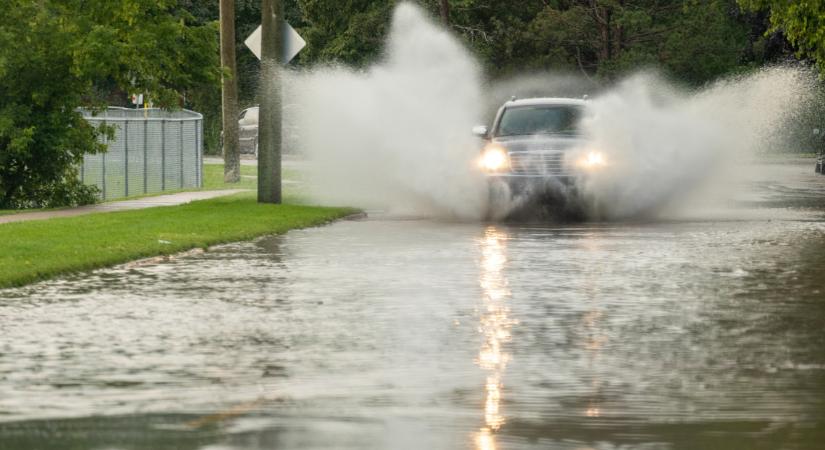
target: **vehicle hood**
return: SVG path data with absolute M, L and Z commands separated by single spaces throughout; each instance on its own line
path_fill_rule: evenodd
M 492 143 L 496 143 L 506 148 L 508 152 L 535 151 L 560 151 L 581 147 L 585 142 L 583 138 L 579 136 L 530 135 L 529 136 L 496 137 L 492 139 Z

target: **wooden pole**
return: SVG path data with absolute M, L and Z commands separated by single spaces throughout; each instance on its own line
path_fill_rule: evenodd
M 236 183 L 240 181 L 240 151 L 238 121 L 238 90 L 237 85 L 235 51 L 235 27 L 234 0 L 219 0 L 220 27 L 221 64 L 225 72 L 222 75 L 222 122 L 223 136 L 222 143 L 224 158 L 224 181 L 228 183 Z
M 280 204 L 282 201 L 281 170 L 282 120 L 282 88 L 280 64 L 282 60 L 284 11 L 282 0 L 262 0 L 261 69 L 259 123 L 258 188 L 258 202 Z

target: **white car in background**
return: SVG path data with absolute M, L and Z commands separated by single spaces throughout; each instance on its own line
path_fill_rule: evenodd
M 255 106 L 243 110 L 239 115 L 238 126 L 239 124 L 239 134 L 240 152 L 243 154 L 253 154 L 257 156 L 258 152 L 258 139 L 259 107 Z
M 257 156 L 258 152 L 258 118 L 259 108 L 255 106 L 243 110 L 239 115 L 238 123 L 239 139 L 240 154 L 249 154 Z M 221 148 L 223 151 L 224 134 L 221 130 L 220 140 Z

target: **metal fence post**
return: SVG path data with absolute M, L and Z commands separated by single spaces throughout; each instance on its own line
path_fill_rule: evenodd
M 184 160 L 183 131 L 185 122 L 181 120 L 179 123 L 179 154 L 180 176 L 180 188 L 183 189 L 184 187 Z
M 124 196 L 127 197 L 129 196 L 129 147 L 128 136 L 129 122 L 128 118 L 123 124 L 124 156 Z
M 166 119 L 162 117 L 161 122 L 161 191 L 165 191 L 165 167 L 166 157 L 165 159 L 166 151 Z
M 144 119 L 143 140 L 143 193 L 146 194 L 148 193 L 148 125 L 149 121 Z
M 102 188 L 101 190 L 103 194 L 103 200 L 106 200 L 106 154 L 109 150 L 108 146 L 109 144 L 109 136 L 103 135 L 103 143 L 107 146 L 106 151 L 100 154 L 100 183 Z M 104 117 L 103 124 L 104 126 L 108 125 Z M 102 116 L 106 117 L 107 112 Z
M 106 172 L 106 155 L 108 151 L 107 147 L 107 151 L 102 153 L 101 159 L 102 175 L 102 190 L 103 200 L 107 200 L 107 195 Z M 108 137 L 104 138 L 104 142 L 108 147 Z
M 201 188 L 203 187 L 202 176 L 202 151 L 201 147 L 202 143 L 201 126 L 201 120 L 195 120 L 195 128 L 196 142 L 195 149 L 196 171 L 196 181 L 197 187 Z

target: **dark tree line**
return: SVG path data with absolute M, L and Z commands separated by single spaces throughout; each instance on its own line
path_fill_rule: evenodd
M 220 130 L 220 73 L 218 62 L 218 0 L 120 0 L 13 0 L 0 19 L 0 207 L 53 206 L 89 202 L 95 193 L 77 182 L 76 167 L 84 154 L 106 150 L 97 140 L 106 130 L 93 130 L 74 109 L 80 106 L 95 107 L 126 101 L 127 93 L 145 92 L 157 106 L 185 106 L 204 113 L 206 150 L 218 153 Z M 420 5 L 451 30 L 480 59 L 491 79 L 534 71 L 567 72 L 605 84 L 639 68 L 654 68 L 687 85 L 700 85 L 714 79 L 781 61 L 810 58 L 822 69 L 825 62 L 825 4 L 769 0 L 417 0 Z M 380 57 L 396 0 L 286 0 L 286 18 L 305 38 L 309 44 L 293 64 L 306 67 L 334 62 L 363 68 Z M 259 62 L 242 44 L 260 22 L 260 0 L 235 0 L 236 49 L 241 108 L 256 104 Z
M 528 72 L 553 71 L 579 75 L 600 83 L 609 82 L 630 72 L 645 68 L 660 70 L 677 82 L 697 86 L 719 77 L 794 58 L 794 49 L 785 38 L 781 28 L 772 27 L 769 13 L 741 9 L 735 0 L 418 0 L 419 4 L 448 27 L 481 59 L 489 76 L 495 78 Z M 332 62 L 361 67 L 379 59 L 396 0 L 286 0 L 287 19 L 307 39 L 308 45 L 293 64 L 304 66 Z M 259 0 L 237 0 L 236 7 L 237 50 L 241 107 L 256 104 L 258 63 L 242 42 L 259 23 Z M 181 0 L 180 5 L 205 23 L 218 19 L 217 0 Z M 219 94 L 193 93 L 194 106 L 207 114 L 207 121 L 215 125 Z M 207 144 L 217 152 L 218 129 L 208 126 Z
M 675 79 L 691 84 L 701 84 L 719 76 L 787 58 L 793 52 L 778 30 L 766 36 L 770 24 L 766 13 L 743 12 L 733 0 L 421 0 L 421 4 L 446 23 L 483 61 L 492 77 L 532 70 L 560 70 L 608 80 L 645 66 L 659 68 Z M 379 54 L 394 0 L 369 1 L 297 0 L 296 4 L 301 15 L 302 29 L 312 48 L 301 57 L 302 64 L 333 60 L 359 66 L 370 61 Z
M 448 26 L 482 61 L 489 76 L 493 78 L 538 71 L 560 71 L 589 78 L 596 82 L 607 82 L 642 68 L 656 68 L 678 82 L 696 86 L 726 75 L 793 58 L 794 49 L 785 38 L 780 28 L 771 27 L 770 14 L 741 9 L 734 0 L 417 0 L 435 18 Z M 287 18 L 309 43 L 293 64 L 304 66 L 332 62 L 362 67 L 379 58 L 396 0 L 286 0 Z M 241 107 L 256 104 L 258 62 L 242 43 L 260 22 L 259 0 L 236 0 L 237 52 Z M 205 23 L 218 19 L 218 0 L 181 0 L 178 5 Z M 192 93 L 193 106 L 207 113 L 207 122 L 218 123 L 211 111 L 218 111 L 218 93 Z M 217 151 L 219 129 L 211 126 L 207 142 L 213 151 Z

